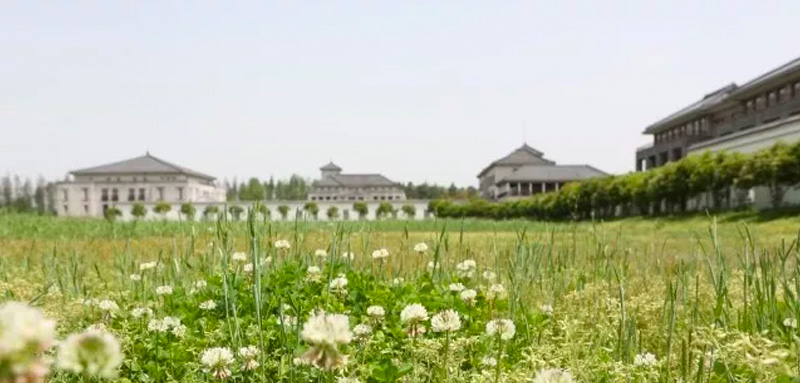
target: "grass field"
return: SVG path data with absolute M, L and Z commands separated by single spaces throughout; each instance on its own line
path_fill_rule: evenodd
M 471 220 L 324 223 L 312 222 L 155 222 L 123 223 L 0 214 L 0 287 L 4 301 L 22 301 L 41 308 L 57 321 L 59 337 L 91 327 L 113 335 L 121 343 L 123 359 L 115 380 L 141 382 L 203 382 L 221 380 L 247 382 L 659 382 L 798 381 L 798 290 L 800 286 L 797 241 L 800 218 L 733 213 L 727 215 L 585 223 L 500 222 Z M 56 362 L 49 382 L 100 379 L 86 368 L 63 369 Z M 0 383 L 11 364 L 0 346 Z M 63 359 L 58 352 L 47 351 L 56 360 Z

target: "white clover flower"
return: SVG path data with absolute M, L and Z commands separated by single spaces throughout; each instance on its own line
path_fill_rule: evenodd
M 401 312 L 400 318 L 403 323 L 407 325 L 406 331 L 409 336 L 415 337 L 420 336 L 426 332 L 426 329 L 424 323 L 428 318 L 428 313 L 424 306 L 415 303 L 406 306 Z
M 495 273 L 491 271 L 487 270 L 488 271 L 484 271 L 482 275 L 484 279 L 488 280 L 489 281 L 494 281 L 497 277 L 496 273 Z
M 315 266 L 309 266 L 307 270 L 307 280 L 313 282 L 319 282 L 321 279 L 322 275 L 321 270 L 319 267 Z
M 22 374 L 42 372 L 46 373 L 46 364 L 40 360 L 38 354 L 47 350 L 55 343 L 55 329 L 56 325 L 55 321 L 45 317 L 41 310 L 20 302 L 8 302 L 0 305 L 0 365 L 7 361 L 3 359 L 8 358 L 9 367 Z
M 142 280 L 142 276 L 139 274 L 134 274 L 136 273 L 129 275 L 129 278 L 131 281 L 138 282 Z
M 119 307 L 115 301 L 106 299 L 107 300 L 103 300 L 98 303 L 98 308 L 104 311 L 109 313 L 113 313 L 119 310 Z
M 194 287 L 198 289 L 203 289 L 207 286 L 207 282 L 204 280 L 198 280 L 194 282 Z
M 348 284 L 348 280 L 344 274 L 340 274 L 329 283 L 330 289 L 335 292 L 341 294 L 346 294 L 347 292 L 346 288 Z
M 187 326 L 180 324 L 178 324 L 172 328 L 171 333 L 175 336 L 179 338 L 182 338 L 185 334 L 187 330 Z
M 148 323 L 148 331 L 153 332 L 164 333 L 168 331 L 169 331 L 170 327 L 168 324 L 161 320 L 155 319 L 151 319 Z
M 320 258 L 324 258 L 328 257 L 328 254 L 326 250 L 324 249 L 317 249 L 314 254 L 315 256 Z
M 367 324 L 359 324 L 355 326 L 352 331 L 356 340 L 363 341 L 367 341 L 372 332 L 372 327 Z
M 302 339 L 311 345 L 310 349 L 303 356 L 307 362 L 321 369 L 331 370 L 340 367 L 346 363 L 347 358 L 339 352 L 338 346 L 348 344 L 351 342 L 353 336 L 349 326 L 349 320 L 346 315 L 338 314 L 327 314 L 323 312 L 318 312 L 315 314 L 311 315 L 303 327 L 301 334 Z
M 250 345 L 250 346 L 240 348 L 238 352 L 239 357 L 243 359 L 242 369 L 245 371 L 251 371 L 256 369 L 260 365 L 257 360 L 259 353 L 259 349 L 255 346 Z
M 460 277 L 465 278 L 473 278 L 477 265 L 475 261 L 470 259 L 464 261 L 457 264 L 456 267 L 457 273 Z
M 465 290 L 465 286 L 461 283 L 453 283 L 449 285 L 449 290 L 452 292 L 460 292 L 464 290 Z
M 247 262 L 248 258 L 248 254 L 241 252 L 236 252 L 231 255 L 231 260 L 234 262 L 239 263 L 243 263 Z
M 290 328 L 295 326 L 297 323 L 297 318 L 293 316 L 287 315 L 282 315 L 284 316 L 279 316 L 277 320 L 279 324 L 280 324 L 286 328 Z
M 435 315 L 431 319 L 431 329 L 435 332 L 446 332 L 451 333 L 457 331 L 461 328 L 461 321 L 458 313 L 453 310 L 448 309 L 441 312 Z
M 254 269 L 254 265 L 252 263 L 248 263 L 243 266 L 243 271 L 246 273 L 252 273 Z
M 155 291 L 157 295 L 161 296 L 174 294 L 173 293 L 173 287 L 169 285 L 163 285 L 165 286 L 161 286 L 157 287 Z
M 481 362 L 483 366 L 488 367 L 496 367 L 497 365 L 497 361 L 494 357 L 486 356 L 482 358 Z
M 797 320 L 794 318 L 789 317 L 789 318 L 784 319 L 783 324 L 785 327 L 790 328 L 796 329 L 797 327 Z
M 569 371 L 558 369 L 546 369 L 538 372 L 536 376 L 533 381 L 533 383 L 572 383 L 573 381 L 572 377 Z
M 277 249 L 289 249 L 291 246 L 290 242 L 287 240 L 282 239 L 280 240 L 275 241 L 274 246 Z
M 355 254 L 352 252 L 346 252 L 342 253 L 342 258 L 349 261 L 353 261 L 355 258 Z
M 634 363 L 633 361 L 634 366 L 641 367 L 649 367 L 653 366 L 657 363 L 657 359 L 654 354 L 648 352 L 643 354 L 639 354 L 634 357 Z
M 465 304 L 470 305 L 474 305 L 476 300 L 477 294 L 478 293 L 474 290 L 470 289 L 466 289 L 466 290 L 461 291 L 459 295 L 461 299 Z
M 392 278 L 391 285 L 394 286 L 398 286 L 403 284 L 404 282 L 404 278 L 400 277 L 398 277 L 393 279 Z
M 361 381 L 356 377 L 343 377 L 344 376 L 337 378 L 337 379 L 336 383 L 361 383 Z
M 494 319 L 496 320 L 489 321 L 486 325 L 486 334 L 490 336 L 494 336 L 498 335 L 503 340 L 508 340 L 512 339 L 515 334 L 516 329 L 514 324 L 511 320 L 507 319 Z
M 376 260 L 381 260 L 381 261 L 388 257 L 389 257 L 390 254 L 388 250 L 384 248 L 382 248 L 376 250 L 372 252 L 372 258 Z
M 544 304 L 540 306 L 540 311 L 541 309 L 542 313 L 548 316 L 552 316 L 553 314 L 553 309 L 552 305 L 546 304 Z
M 165 316 L 162 321 L 168 326 L 168 327 L 173 328 L 181 325 L 181 322 L 179 318 L 169 316 Z
M 422 242 L 415 244 L 413 250 L 417 253 L 422 254 L 428 251 L 428 249 L 429 249 L 427 244 L 423 242 Z
M 134 308 L 131 312 L 131 316 L 135 318 L 139 318 L 145 316 L 149 316 L 153 315 L 153 313 L 152 309 L 144 307 L 136 307 L 138 308 Z
M 379 319 L 384 317 L 385 315 L 385 310 L 382 306 L 374 305 L 373 306 L 369 306 L 366 311 L 367 315 L 370 317 Z
M 492 284 L 486 292 L 486 299 L 490 301 L 497 300 L 501 300 L 507 298 L 508 294 L 506 288 L 502 284 Z
M 64 341 L 59 344 L 56 364 L 60 369 L 91 377 L 99 377 L 109 379 L 115 377 L 118 369 L 123 360 L 120 344 L 114 336 L 104 331 L 91 329 L 82 333 L 69 335 Z
M 199 308 L 203 310 L 214 310 L 217 306 L 216 302 L 213 300 L 208 300 L 199 304 Z
M 226 347 L 215 347 L 203 351 L 201 358 L 201 362 L 205 367 L 206 371 L 212 374 L 217 379 L 223 380 L 231 376 L 231 373 L 229 367 L 234 361 L 234 356 L 230 349 Z
M 159 262 L 154 261 L 153 262 L 149 262 L 141 263 L 139 266 L 139 270 L 142 271 L 153 269 L 157 267 L 158 263 Z

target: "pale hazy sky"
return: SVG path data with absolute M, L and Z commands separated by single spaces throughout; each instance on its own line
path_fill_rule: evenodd
M 589 163 L 605 171 L 619 173 L 633 170 L 635 147 L 648 141 L 641 133 L 645 126 L 732 81 L 741 83 L 800 55 L 800 0 L 621 1 L 368 1 L 268 2 L 261 5 L 192 1 L 0 1 L 0 171 L 60 179 L 67 171 L 144 154 L 145 150 L 170 161 L 220 177 L 317 176 L 317 168 L 332 159 L 349 172 L 380 172 L 397 181 L 476 184 L 475 175 L 491 161 L 522 145 L 524 124 L 528 143 L 559 163 Z

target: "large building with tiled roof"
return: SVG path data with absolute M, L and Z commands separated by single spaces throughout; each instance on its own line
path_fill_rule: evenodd
M 342 173 L 342 168 L 331 162 L 320 168 L 321 174 L 320 179 L 314 181 L 308 195 L 309 200 L 316 201 L 402 201 L 406 199 L 402 185 L 391 180 L 381 174 L 350 174 Z
M 480 194 L 483 198 L 491 200 L 501 200 L 533 196 L 539 193 L 557 191 L 566 183 L 605 175 L 607 174 L 589 165 L 558 165 L 553 161 L 545 158 L 542 152 L 525 144 L 503 157 L 494 161 L 478 174 Z
M 179 205 L 187 202 L 196 203 L 213 203 L 225 201 L 225 189 L 216 186 L 215 177 L 165 161 L 148 153 L 142 156 L 98 166 L 71 171 L 68 180 L 58 183 L 56 197 L 56 212 L 62 216 L 74 216 L 101 217 L 107 208 L 116 207 L 124 214 L 128 214 L 133 204 L 153 205 L 159 202 L 165 202 L 175 205 Z M 177 211 L 178 206 L 172 209 Z

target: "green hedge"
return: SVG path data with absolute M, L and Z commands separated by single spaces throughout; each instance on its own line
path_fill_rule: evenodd
M 749 154 L 720 151 L 693 155 L 651 170 L 616 176 L 601 177 L 567 184 L 557 192 L 538 194 L 526 199 L 495 203 L 477 199 L 464 203 L 442 200 L 431 201 L 428 209 L 438 217 L 469 217 L 503 219 L 512 218 L 555 219 L 580 219 L 640 215 L 670 214 L 681 213 L 690 209 L 699 210 L 722 210 L 740 206 L 747 190 L 757 186 L 768 187 L 773 208 L 781 208 L 785 192 L 800 183 L 800 141 L 790 145 L 779 142 L 768 148 Z

